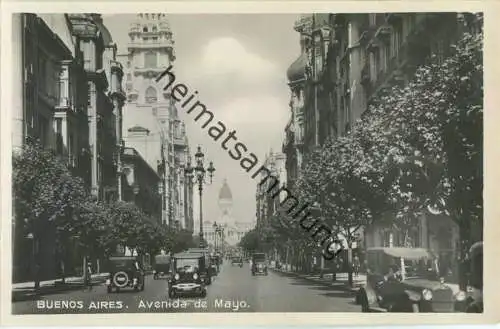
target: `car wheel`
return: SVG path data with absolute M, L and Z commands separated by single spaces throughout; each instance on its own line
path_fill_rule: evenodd
M 107 293 L 111 293 L 112 291 L 112 287 L 111 286 L 107 286 Z

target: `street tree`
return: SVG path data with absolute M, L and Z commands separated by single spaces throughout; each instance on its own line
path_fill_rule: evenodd
M 27 139 L 21 150 L 14 152 L 13 157 L 13 201 L 15 228 L 19 231 L 29 234 L 33 242 L 34 274 L 35 288 L 39 288 L 39 272 L 43 266 L 40 262 L 41 258 L 38 254 L 43 248 L 44 241 L 41 237 L 46 229 L 54 229 L 56 234 L 56 248 L 61 252 L 65 249 L 61 246 L 76 233 L 74 212 L 87 196 L 87 192 L 81 179 L 72 175 L 63 159 L 59 157 L 51 150 L 43 149 L 39 142 L 33 139 Z M 19 234 L 14 235 L 19 239 Z

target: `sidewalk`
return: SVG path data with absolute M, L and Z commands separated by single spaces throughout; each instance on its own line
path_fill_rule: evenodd
M 281 273 L 285 275 L 293 276 L 312 281 L 322 283 L 327 286 L 335 287 L 341 290 L 355 292 L 366 283 L 366 275 L 360 273 L 356 278 L 353 273 L 353 287 L 348 286 L 348 273 L 336 273 L 336 281 L 332 281 L 332 273 L 324 273 L 321 279 L 319 274 L 311 275 L 298 273 L 281 269 L 280 270 L 273 268 L 272 270 L 276 272 Z
M 16 283 L 12 285 L 12 302 L 16 301 L 34 299 L 38 296 L 73 290 L 83 289 L 84 285 L 83 277 L 67 277 L 63 285 L 61 279 L 49 280 L 40 282 L 40 287 L 36 292 L 34 288 L 34 282 L 26 282 Z M 101 273 L 92 275 L 92 284 L 99 284 L 104 283 L 109 273 Z

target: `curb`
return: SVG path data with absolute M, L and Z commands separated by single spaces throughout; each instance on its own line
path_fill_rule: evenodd
M 332 284 L 333 282 L 309 277 L 306 275 L 283 271 L 272 269 L 276 273 L 288 275 L 300 278 L 305 280 L 312 281 L 318 283 L 320 283 L 325 286 L 334 287 L 338 288 L 340 291 L 344 291 L 356 293 L 360 288 L 361 287 L 349 287 L 348 285 L 344 284 L 338 285 Z
M 70 283 L 41 287 L 38 291 L 34 291 L 32 288 L 24 290 L 12 290 L 12 302 L 17 302 L 21 301 L 34 300 L 38 297 L 46 295 L 54 294 L 67 291 L 72 291 L 86 288 L 83 282 L 76 282 L 74 283 Z M 98 285 L 104 283 L 106 279 L 105 277 L 100 277 L 93 280 L 93 285 Z

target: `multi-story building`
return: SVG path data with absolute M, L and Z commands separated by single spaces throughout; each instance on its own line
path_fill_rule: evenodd
M 122 158 L 123 172 L 125 179 L 123 186 L 123 201 L 133 202 L 146 214 L 159 223 L 161 223 L 161 196 L 159 192 L 159 186 L 161 179 L 159 175 L 142 157 L 135 149 L 128 147 L 123 148 Z
M 20 149 L 28 137 L 37 138 L 44 148 L 53 149 L 67 164 L 73 172 L 88 180 L 90 176 L 88 149 L 88 128 L 86 114 L 86 83 L 82 55 L 75 46 L 71 34 L 71 27 L 65 14 L 55 15 L 15 14 L 13 18 L 13 86 L 12 90 L 13 118 L 12 141 L 14 150 Z M 55 228 L 49 224 L 44 229 L 44 234 L 38 237 L 38 250 L 34 256 L 33 242 L 25 236 L 14 236 L 13 259 L 14 280 L 30 279 L 32 273 L 30 265 L 34 263 L 33 257 L 41 258 L 40 279 L 54 278 L 60 256 L 55 245 Z
M 14 64 L 13 102 L 14 106 L 13 145 L 14 149 L 21 147 L 28 136 L 38 138 L 43 147 L 52 149 L 65 160 L 73 173 L 82 177 L 95 196 L 109 200 L 110 195 L 105 194 L 106 188 L 116 187 L 117 183 L 114 157 L 116 149 L 116 117 L 121 109 L 120 101 L 123 97 L 121 90 L 120 68 L 112 67 L 109 60 L 112 56 L 114 46 L 110 35 L 97 14 L 19 14 L 13 16 L 14 46 L 14 59 L 21 62 Z M 46 227 L 38 242 L 40 249 L 37 253 L 42 265 L 40 279 L 55 277 L 60 259 L 54 244 L 54 230 L 50 227 Z M 31 272 L 25 268 L 30 261 L 30 256 L 24 258 L 22 248 L 16 248 L 14 262 L 22 262 L 13 266 L 27 273 Z M 80 262 L 73 264 L 66 260 L 66 270 L 68 275 Z M 103 54 L 106 49 L 111 49 L 111 56 L 107 59 Z M 112 88 L 108 89 L 108 79 L 106 75 L 106 67 L 110 78 Z M 112 97 L 116 102 L 113 107 Z M 103 177 L 110 178 L 107 182 Z M 19 243 L 24 243 L 22 238 Z
M 422 64 L 433 54 L 442 59 L 463 30 L 464 21 L 474 28 L 467 16 L 454 13 L 372 13 L 368 14 L 318 14 L 302 15 L 294 27 L 300 33 L 301 55 L 290 67 L 287 73 L 291 90 L 291 119 L 285 130 L 284 151 L 287 155 L 287 175 L 290 186 L 300 174 L 301 166 L 308 150 L 320 145 L 328 138 L 334 138 L 347 134 L 355 121 L 360 118 L 371 102 L 383 88 L 398 84 L 403 86 L 409 82 L 418 66 Z M 404 244 L 429 248 L 437 252 L 452 253 L 458 237 L 456 228 L 449 218 L 434 219 L 444 216 L 430 214 L 417 220 L 413 230 L 404 234 L 406 238 L 401 237 L 402 233 L 391 227 L 369 226 L 364 232 L 366 246 L 394 246 Z
M 256 197 L 256 222 L 257 226 L 274 214 L 279 209 L 281 200 L 282 202 L 286 196 L 283 192 L 278 196 L 274 196 L 273 194 L 279 187 L 286 186 L 286 155 L 280 152 L 274 152 L 271 150 L 266 156 L 262 166 L 268 169 L 272 176 L 276 178 L 279 182 L 276 182 L 272 179 L 267 179 L 261 184 L 257 184 Z M 262 173 L 262 179 L 266 179 L 267 173 Z M 278 184 L 275 189 L 269 192 L 274 184 Z
M 121 130 L 120 125 L 124 94 L 121 88 L 121 81 L 123 74 L 121 66 L 116 63 L 116 47 L 108 30 L 104 25 L 100 14 L 69 14 L 68 17 L 77 50 L 83 53 L 84 68 L 86 73 L 88 86 L 88 95 L 86 112 L 89 123 L 89 142 L 91 158 L 91 192 L 99 199 L 110 201 L 119 198 L 118 189 L 118 156 L 122 144 L 120 140 Z
M 164 88 L 169 82 L 165 80 L 156 81 L 156 77 L 168 68 L 171 63 L 175 60 L 174 45 L 171 29 L 165 14 L 146 14 L 137 15 L 129 30 L 129 39 L 128 50 L 126 54 L 118 55 L 125 68 L 125 88 L 128 95 L 123 123 L 126 128 L 138 125 L 147 128 L 151 133 L 146 141 L 128 136 L 126 142 L 144 156 L 148 163 L 154 167 L 159 160 L 159 168 L 162 172 L 162 188 L 163 200 L 162 223 L 170 225 L 189 226 L 186 216 L 186 202 L 191 203 L 192 197 L 185 200 L 184 166 L 187 159 L 188 142 L 183 122 L 180 120 L 174 99 L 171 97 L 170 90 Z

